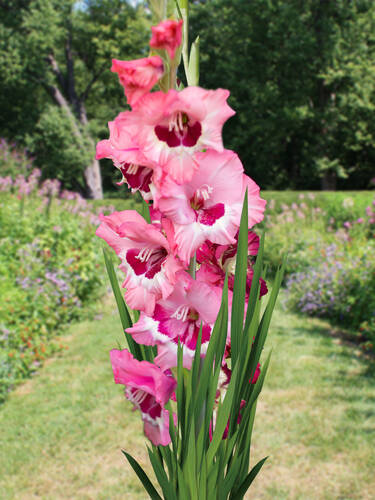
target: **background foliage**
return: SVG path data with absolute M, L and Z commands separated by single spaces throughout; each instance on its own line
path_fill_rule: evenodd
M 374 122 L 372 118 L 375 100 L 375 5 L 371 0 L 339 1 L 257 0 L 247 2 L 240 0 L 199 0 L 194 2 L 191 25 L 195 34 L 199 34 L 201 43 L 201 85 L 210 88 L 222 87 L 231 89 L 230 102 L 238 114 L 226 126 L 226 146 L 238 151 L 248 173 L 264 188 L 316 189 L 321 186 L 333 188 L 337 185 L 343 188 L 365 188 L 374 172 Z
M 238 151 L 248 173 L 264 188 L 318 189 L 327 188 L 361 189 L 370 187 L 374 176 L 375 42 L 375 4 L 370 0 L 305 1 L 293 0 L 194 0 L 191 4 L 192 41 L 198 33 L 201 40 L 201 85 L 208 88 L 224 87 L 231 90 L 230 103 L 238 113 L 225 127 L 226 147 Z M 35 155 L 44 175 L 61 179 L 66 187 L 85 192 L 84 168 L 93 158 L 95 141 L 108 135 L 105 123 L 126 107 L 122 89 L 110 69 L 110 58 L 131 59 L 148 55 L 148 30 L 151 20 L 147 2 L 130 3 L 125 0 L 12 0 L 0 3 L 0 106 L 3 111 L 0 120 L 1 136 L 18 141 Z M 102 163 L 104 190 L 113 190 L 114 175 L 108 161 Z M 74 120 L 52 95 L 53 91 L 60 92 L 73 114 Z

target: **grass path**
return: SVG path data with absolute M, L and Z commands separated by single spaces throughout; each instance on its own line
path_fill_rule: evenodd
M 123 342 L 118 318 L 110 301 L 103 308 L 103 319 L 73 325 L 66 333 L 65 340 L 69 348 L 63 355 L 49 361 L 35 377 L 16 390 L 0 410 L 0 496 L 1 500 L 64 499 L 138 500 L 147 498 L 119 450 L 124 447 L 147 465 L 141 422 L 136 414 L 131 412 L 130 405 L 124 402 L 121 388 L 113 383 L 108 353 L 118 340 Z M 272 332 L 267 345 L 274 347 L 270 370 L 258 408 L 254 434 L 254 461 L 266 455 L 270 457 L 256 481 L 249 497 L 255 500 L 369 500 L 375 498 L 375 371 L 350 348 L 329 337 L 329 327 L 326 323 L 286 313 L 279 305 L 273 320 Z

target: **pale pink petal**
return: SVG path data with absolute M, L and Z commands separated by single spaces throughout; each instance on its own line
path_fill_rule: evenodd
M 250 178 L 244 175 L 244 185 L 243 194 L 244 196 L 247 188 L 248 192 L 248 212 L 249 228 L 262 221 L 264 217 L 264 213 L 267 202 L 259 196 L 259 186 Z
M 144 311 L 148 314 L 152 314 L 155 306 L 156 299 L 155 294 L 146 289 L 141 286 L 136 286 L 132 283 L 133 287 L 129 288 L 124 294 L 125 300 L 131 309 L 137 310 Z
M 126 332 L 130 334 L 137 343 L 147 345 L 156 345 L 157 341 L 161 339 L 164 342 L 165 336 L 158 333 L 158 322 L 151 317 L 142 312 L 138 320 L 133 326 L 126 329 Z

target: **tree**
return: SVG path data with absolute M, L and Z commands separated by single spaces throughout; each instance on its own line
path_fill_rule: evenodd
M 253 0 L 249 2 L 242 0 L 195 0 L 192 11 L 193 38 L 199 32 L 201 40 L 202 85 L 209 88 L 223 87 L 231 89 L 230 103 L 238 113 L 226 126 L 225 135 L 227 146 L 239 151 L 247 172 L 265 188 L 334 188 L 337 182 L 340 187 L 366 187 L 374 162 L 373 107 L 375 102 L 374 55 L 374 20 L 375 4 L 369 0 L 305 0 Z
M 111 58 L 137 58 L 146 44 L 146 29 L 147 17 L 142 7 L 135 8 L 121 0 L 88 0 L 81 2 L 70 0 L 16 0 L 0 6 L 4 15 L 0 33 L 0 70 L 4 70 L 4 80 L 1 84 L 3 104 L 8 111 L 2 123 L 7 135 L 27 142 L 42 164 L 44 172 L 58 177 L 67 184 L 84 191 L 89 197 L 102 198 L 102 189 L 99 162 L 94 158 L 95 140 L 100 131 L 94 120 L 102 121 L 112 119 L 115 113 L 110 104 L 116 109 L 123 98 L 121 89 L 110 71 Z M 24 122 L 25 111 L 30 111 L 31 117 Z

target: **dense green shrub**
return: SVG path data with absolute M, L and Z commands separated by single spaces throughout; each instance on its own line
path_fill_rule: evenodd
M 349 328 L 365 348 L 373 349 L 375 342 L 375 202 L 371 193 L 352 194 L 340 193 L 329 193 L 323 197 L 304 193 L 303 198 L 294 194 L 294 202 L 287 204 L 283 194 L 275 201 L 270 200 L 268 214 L 264 224 L 267 229 L 266 259 L 272 268 L 277 263 L 279 254 L 287 253 L 287 287 L 288 297 L 287 302 L 290 307 L 306 314 L 328 318 L 343 328 Z
M 19 183 L 8 187 L 9 191 L 0 193 L 0 294 L 2 298 L 0 305 L 0 401 L 4 398 L 12 386 L 35 371 L 45 358 L 53 352 L 64 348 L 57 336 L 64 324 L 80 318 L 87 311 L 86 305 L 99 295 L 104 274 L 100 241 L 94 236 L 98 219 L 95 212 L 103 212 L 104 206 L 95 210 L 76 194 L 67 192 L 61 193 L 66 199 L 43 195 L 52 192 L 48 189 L 54 182 L 45 182 L 37 192 L 36 187 L 26 195 L 20 195 L 27 182 Z
M 4 138 L 0 138 L 0 178 L 10 177 L 14 180 L 18 174 L 26 176 L 31 170 L 33 161 L 33 158 L 28 154 L 26 150 L 18 148 L 15 143 L 9 144 Z

